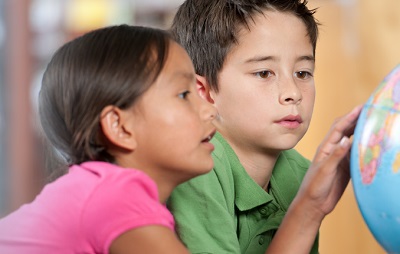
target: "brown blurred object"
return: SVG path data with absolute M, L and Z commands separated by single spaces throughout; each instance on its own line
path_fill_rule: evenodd
M 37 153 L 36 135 L 33 126 L 33 119 L 34 115 L 31 106 L 30 89 L 33 71 L 32 67 L 31 40 L 28 17 L 30 1 L 22 0 L 14 0 L 5 2 L 6 12 L 6 20 L 8 31 L 6 39 L 7 51 L 7 59 L 5 67 L 6 90 L 8 91 L 8 112 L 7 127 L 8 133 L 6 142 L 7 142 L 9 178 L 8 184 L 9 188 L 8 203 L 7 207 L 9 211 L 17 209 L 21 204 L 32 201 L 43 184 L 42 180 L 44 176 L 39 162 L 41 159 Z
M 320 36 L 316 52 L 316 83 L 317 95 L 313 119 L 309 131 L 297 147 L 302 154 L 311 159 L 324 136 L 334 119 L 346 113 L 355 106 L 366 102 L 370 95 L 382 80 L 400 61 L 400 0 L 383 0 L 379 1 L 367 0 L 352 0 L 334 1 L 310 0 L 310 6 L 318 8 L 316 16 L 322 24 Z M 340 202 L 335 209 L 324 221 L 321 228 L 320 253 L 325 254 L 351 254 L 355 253 L 372 254 L 381 254 L 386 253 L 372 235 L 366 225 L 358 208 L 351 183 L 350 183 Z

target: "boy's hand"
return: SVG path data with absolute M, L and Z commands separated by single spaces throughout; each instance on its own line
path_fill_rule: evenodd
M 312 216 L 316 216 L 322 220 L 324 217 L 332 211 L 342 195 L 350 179 L 350 174 L 349 163 L 351 142 L 350 137 L 354 132 L 355 127 L 357 120 L 363 106 L 357 106 L 351 112 L 335 121 L 330 130 L 318 148 L 312 163 L 307 173 L 299 190 L 297 197 L 304 208 L 313 213 Z
M 299 190 L 277 232 L 266 253 L 279 253 L 283 254 L 288 253 L 309 253 L 324 217 L 331 212 L 339 200 L 345 189 L 350 179 L 349 160 L 349 154 L 351 143 L 349 137 L 353 134 L 356 123 L 362 107 L 358 106 L 349 113 L 335 121 L 330 130 L 323 141 L 319 146 L 313 161 L 305 177 Z

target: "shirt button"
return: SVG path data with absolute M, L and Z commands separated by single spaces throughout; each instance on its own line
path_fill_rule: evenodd
M 259 239 L 259 244 L 262 245 L 263 245 L 265 241 L 265 237 L 263 236 L 262 235 Z
M 258 211 L 263 215 L 267 214 L 267 209 L 266 208 L 262 208 Z

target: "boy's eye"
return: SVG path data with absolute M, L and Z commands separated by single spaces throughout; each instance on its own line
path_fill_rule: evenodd
M 190 92 L 191 91 L 185 91 L 181 93 L 178 95 L 178 96 L 183 99 L 186 99 Z
M 259 78 L 265 79 L 271 76 L 272 76 L 272 72 L 267 70 L 263 70 L 265 71 L 260 71 L 253 74 L 257 77 L 261 77 Z
M 298 71 L 300 72 L 296 72 L 295 75 L 297 78 L 302 79 L 306 79 L 313 76 L 312 75 L 310 72 L 304 71 Z

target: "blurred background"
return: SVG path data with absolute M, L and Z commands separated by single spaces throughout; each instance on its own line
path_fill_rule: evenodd
M 0 0 L 0 218 L 25 203 L 32 201 L 45 183 L 47 174 L 44 165 L 46 155 L 39 130 L 36 112 L 37 96 L 44 68 L 55 50 L 67 41 L 87 31 L 104 26 L 123 23 L 168 28 L 175 12 L 183 0 Z M 379 83 L 396 65 L 400 64 L 400 0 L 309 0 L 309 7 L 318 9 L 316 16 L 321 23 L 319 40 L 316 53 L 316 78 L 317 95 L 313 119 L 309 131 L 296 148 L 311 160 L 319 144 L 335 119 L 349 111 L 356 105 L 364 103 Z M 320 250 L 321 254 L 350 253 L 376 254 L 385 253 L 370 233 L 359 212 L 351 183 L 334 211 L 324 221 L 321 229 Z

